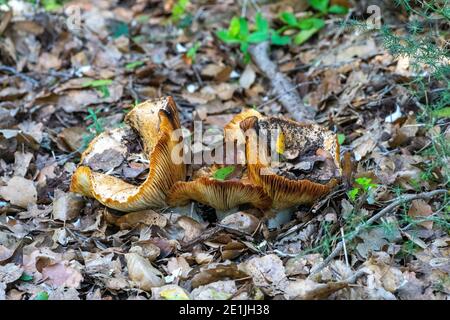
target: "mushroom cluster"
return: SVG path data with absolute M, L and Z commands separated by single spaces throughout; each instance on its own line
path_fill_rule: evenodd
M 339 155 L 339 146 L 336 135 L 332 132 L 316 124 L 300 123 L 277 117 L 266 117 L 253 109 L 246 110 L 235 116 L 224 129 L 224 142 L 234 144 L 236 151 L 242 146 L 244 162 L 233 164 L 233 173 L 218 180 L 214 173 L 227 168 L 220 164 L 205 166 L 193 173 L 190 181 L 186 181 L 186 165 L 182 163 L 175 163 L 171 156 L 182 138 L 174 138 L 173 132 L 180 128 L 176 105 L 171 96 L 137 105 L 125 118 L 125 127 L 104 132 L 92 141 L 82 156 L 80 164 L 72 178 L 70 190 L 96 199 L 107 207 L 126 212 L 158 207 L 186 205 L 193 200 L 220 210 L 227 210 L 240 205 L 249 204 L 259 209 L 281 209 L 303 204 L 310 204 L 329 192 L 338 183 L 341 173 Z M 93 159 L 97 159 L 103 155 L 106 149 L 115 146 L 118 154 L 127 152 L 127 138 L 134 133 L 141 138 L 144 151 L 149 163 L 148 174 L 144 182 L 139 185 L 135 185 L 108 174 L 107 169 L 97 173 Z

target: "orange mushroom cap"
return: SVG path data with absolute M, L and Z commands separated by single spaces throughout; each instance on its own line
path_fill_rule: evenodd
M 248 142 L 246 145 L 246 157 L 256 159 L 254 162 L 248 161 L 247 166 L 249 178 L 255 184 L 262 187 L 265 192 L 270 196 L 273 201 L 272 207 L 275 209 L 282 209 L 302 204 L 311 204 L 319 198 L 331 191 L 333 187 L 337 185 L 338 180 L 333 178 L 326 183 L 315 182 L 307 179 L 298 180 L 294 180 L 272 173 L 264 153 L 262 155 L 251 146 Z M 270 128 L 277 127 L 282 131 L 286 143 L 290 144 L 299 149 L 300 153 L 312 145 L 318 149 L 323 149 L 332 156 L 337 169 L 341 173 L 339 157 L 339 145 L 336 135 L 332 132 L 316 124 L 305 123 L 301 123 L 276 117 L 256 118 L 258 117 L 250 117 L 241 121 L 241 126 L 242 130 L 254 129 L 257 135 L 262 127 Z
M 119 141 L 121 132 L 117 129 L 103 133 L 93 140 L 81 157 L 81 164 L 74 173 L 71 183 L 70 190 L 96 199 L 106 206 L 117 210 L 127 212 L 140 210 L 148 208 L 162 207 L 166 205 L 165 199 L 170 189 L 177 181 L 185 179 L 186 168 L 184 164 L 175 164 L 171 158 L 172 151 L 179 141 L 172 138 L 172 133 L 180 127 L 176 105 L 171 96 L 157 100 L 147 101 L 136 106 L 126 115 L 125 122 L 133 128 L 142 138 L 144 149 L 150 160 L 149 173 L 145 181 L 139 186 L 132 185 L 115 177 L 106 174 L 95 172 L 86 165 L 86 160 L 94 154 L 102 151 L 108 146 L 104 144 L 113 141 Z

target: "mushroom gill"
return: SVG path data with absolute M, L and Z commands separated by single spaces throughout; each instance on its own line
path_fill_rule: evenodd
M 243 204 L 250 204 L 255 207 L 261 209 L 266 209 L 270 207 L 271 203 L 271 199 L 266 195 L 261 187 L 254 185 L 247 179 L 218 180 L 210 176 L 202 176 L 192 181 L 186 182 L 177 182 L 173 187 L 167 199 L 168 204 L 172 206 L 183 206 L 187 204 L 192 200 L 208 205 L 216 209 L 225 211 Z
M 171 187 L 178 181 L 185 179 L 185 164 L 176 164 L 171 159 L 172 151 L 180 141 L 172 138 L 172 133 L 180 127 L 176 105 L 171 96 L 161 99 L 143 102 L 135 107 L 127 115 L 125 119 L 128 128 L 115 129 L 101 134 L 92 141 L 81 157 L 80 165 L 75 172 L 72 178 L 70 190 L 96 199 L 106 206 L 124 212 L 130 212 L 150 208 L 166 206 L 165 199 Z M 115 144 L 119 156 L 122 151 L 126 151 L 123 138 L 132 127 L 142 139 L 144 152 L 149 160 L 149 172 L 145 181 L 139 187 L 104 173 L 94 172 L 95 168 L 89 167 L 89 160 L 99 155 Z
M 257 145 L 251 143 L 250 135 L 247 135 L 246 154 L 248 173 L 250 180 L 256 185 L 261 186 L 273 201 L 272 208 L 277 209 L 283 209 L 302 204 L 311 204 L 319 198 L 330 192 L 333 187 L 337 185 L 341 173 L 339 157 L 339 146 L 336 135 L 332 132 L 316 124 L 301 123 L 276 117 L 267 117 L 263 118 L 249 117 L 241 122 L 240 126 L 243 131 L 252 129 L 256 136 Z M 268 145 L 263 146 L 260 139 L 263 134 L 270 135 L 278 131 L 276 138 L 277 149 L 281 137 L 282 150 L 277 152 L 295 154 L 296 157 L 319 158 L 331 168 L 332 174 L 327 176 L 327 181 L 316 181 L 307 175 L 299 179 L 293 179 L 273 169 L 273 163 L 280 163 L 276 161 L 272 162 L 268 150 L 271 142 L 268 138 Z M 319 168 L 319 177 L 321 172 Z

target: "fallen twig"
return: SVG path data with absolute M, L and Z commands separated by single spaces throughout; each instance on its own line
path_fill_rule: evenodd
M 273 88 L 280 102 L 283 106 L 292 116 L 297 121 L 305 121 L 312 120 L 315 115 L 315 109 L 305 105 L 295 89 L 294 85 L 289 80 L 285 75 L 278 71 L 276 66 L 269 57 L 268 52 L 269 46 L 269 42 L 263 42 L 250 48 L 249 51 L 254 62 L 261 71 L 271 82 Z
M 440 194 L 448 193 L 448 190 L 442 189 L 432 191 L 423 193 L 401 196 L 379 212 L 373 216 L 365 222 L 358 225 L 352 233 L 348 237 L 347 241 L 350 241 L 358 235 L 360 231 L 364 229 L 372 224 L 398 206 L 407 201 L 411 201 L 417 199 L 428 199 Z M 344 247 L 343 243 L 341 240 L 333 251 L 324 261 L 313 268 L 312 269 L 308 278 L 309 278 L 316 274 L 326 267 L 332 260 L 340 254 Z
M 16 69 L 12 67 L 0 65 L 0 72 L 7 72 L 11 73 L 16 76 L 22 79 L 31 83 L 34 87 L 39 85 L 38 81 L 22 73 L 17 71 Z

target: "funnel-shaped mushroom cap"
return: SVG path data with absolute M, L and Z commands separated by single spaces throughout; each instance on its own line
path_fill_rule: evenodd
M 247 141 L 246 147 L 247 167 L 250 180 L 255 184 L 263 187 L 263 190 L 273 199 L 273 208 L 277 209 L 281 209 L 303 204 L 311 204 L 319 198 L 329 192 L 337 184 L 337 180 L 341 173 L 339 157 L 339 146 L 336 135 L 332 132 L 316 124 L 306 124 L 274 117 L 261 118 L 251 117 L 241 121 L 241 126 L 242 130 L 254 129 L 254 131 L 258 137 L 263 134 L 270 134 L 275 131 L 279 132 L 278 138 L 282 137 L 282 149 L 285 150 L 295 151 L 297 155 L 326 155 L 326 160 L 333 168 L 333 177 L 327 181 L 321 182 L 314 181 L 314 179 L 309 179 L 307 174 L 305 178 L 297 180 L 283 176 L 271 170 L 271 164 L 268 157 L 266 146 L 258 145 L 258 150 Z M 259 145 L 261 140 L 257 139 Z M 250 161 L 252 159 L 257 161 Z
M 172 151 L 179 142 L 178 138 L 173 140 L 172 134 L 175 130 L 181 128 L 175 103 L 171 97 L 156 100 L 143 102 L 132 109 L 125 118 L 125 122 L 133 128 L 141 136 L 145 152 L 150 162 L 148 175 L 145 181 L 139 186 L 132 185 L 115 177 L 106 174 L 95 172 L 89 166 L 89 160 L 105 151 L 109 146 L 116 145 L 120 154 L 120 148 L 127 149 L 122 138 L 129 129 L 117 129 L 103 133 L 92 141 L 82 156 L 80 164 L 72 178 L 70 190 L 96 199 L 107 207 L 126 212 L 139 210 L 147 208 L 161 207 L 165 206 L 165 197 L 175 182 L 185 179 L 185 164 L 175 164 L 171 159 Z
M 245 204 L 250 204 L 255 207 L 261 209 L 267 209 L 271 204 L 271 199 L 266 195 L 261 187 L 253 185 L 249 181 L 235 180 L 222 181 L 207 177 L 201 177 L 189 182 L 177 182 L 172 189 L 168 197 L 167 202 L 172 206 L 182 206 L 187 204 L 192 200 L 208 205 L 219 210 L 228 210 L 234 207 Z

